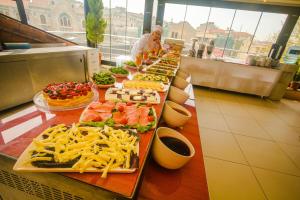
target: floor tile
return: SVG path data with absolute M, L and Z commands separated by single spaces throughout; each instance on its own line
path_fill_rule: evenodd
M 250 164 L 252 166 L 273 170 L 281 172 L 300 176 L 300 169 L 296 167 L 296 166 L 289 158 L 280 148 L 277 143 L 270 141 L 253 138 L 237 135 L 236 136 L 237 140 L 247 160 Z
M 300 177 L 297 177 L 270 171 L 256 168 L 252 169 L 254 170 L 255 175 L 260 183 L 266 195 L 269 200 L 299 200 L 300 198 Z
M 273 124 L 266 125 L 268 124 L 261 124 L 261 125 L 266 131 L 275 141 L 282 142 L 287 144 L 300 146 L 300 135 L 296 129 L 291 126 L 290 126 L 285 123 L 273 123 Z
M 247 163 L 233 135 L 232 134 L 220 131 L 213 130 L 211 129 L 202 128 L 200 129 L 202 148 L 203 152 L 205 156 L 208 156 L 221 159 L 239 163 L 247 164 Z
M 222 114 L 210 112 L 201 113 L 203 112 L 197 112 L 199 124 L 200 127 L 209 128 L 223 131 L 227 131 L 228 132 L 229 130 L 223 117 Z M 197 110 L 199 109 L 198 107 Z
M 278 116 L 279 117 L 288 124 L 292 126 L 300 127 L 300 113 L 290 110 L 291 111 L 285 110 L 277 110 L 279 111 L 275 112 Z
M 253 174 L 251 170 L 248 166 L 215 159 L 209 158 L 205 158 L 205 169 L 206 171 L 210 197 L 213 200 L 256 200 L 265 199 L 265 197 Z
M 291 158 L 300 170 L 300 147 L 286 144 L 282 143 L 279 143 L 279 145 L 282 149 L 290 158 L 290 160 Z
M 226 115 L 224 115 L 224 117 L 228 125 L 230 130 L 234 133 L 248 136 L 271 140 L 272 138 L 268 135 L 264 129 L 260 127 L 258 123 L 253 119 L 246 118 L 242 117 L 238 117 Z
M 223 114 L 226 114 L 231 116 L 235 116 L 248 117 L 246 118 L 252 117 L 248 111 L 240 104 L 235 102 L 222 101 L 218 101 L 218 104 L 220 109 Z
M 197 113 L 198 111 L 201 112 L 207 112 L 205 111 L 220 113 L 219 107 L 215 99 L 210 98 L 206 98 L 196 97 L 196 101 L 195 102 L 197 106 Z

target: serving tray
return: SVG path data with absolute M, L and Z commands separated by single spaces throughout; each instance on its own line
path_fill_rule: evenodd
M 34 103 L 39 110 L 47 112 L 48 111 L 62 111 L 73 110 L 83 108 L 90 104 L 91 102 L 96 101 L 98 100 L 99 96 L 99 94 L 97 90 L 93 88 L 92 87 L 93 96 L 90 100 L 76 105 L 70 106 L 49 106 L 43 95 L 43 91 L 38 92 L 34 97 L 33 100 Z
M 30 151 L 34 150 L 35 149 L 35 145 L 32 141 L 29 146 L 26 148 L 18 159 L 13 168 L 13 170 L 17 171 L 36 172 L 80 172 L 80 169 L 66 168 L 41 168 L 33 166 L 30 162 L 26 162 L 30 159 L 31 156 Z M 133 173 L 138 168 L 123 169 L 125 168 L 115 168 L 110 170 L 109 169 L 108 173 Z M 102 172 L 105 170 L 103 169 L 92 168 L 88 168 L 83 171 L 85 172 Z M 42 136 L 43 132 L 36 137 L 37 140 L 42 140 Z M 137 148 L 137 155 L 139 158 L 139 143 L 138 141 Z
M 132 99 L 130 94 L 112 94 L 112 92 L 113 88 L 110 88 L 106 91 L 105 96 L 105 100 L 117 101 L 121 101 L 137 103 L 144 103 L 159 104 L 160 102 L 160 96 L 157 91 L 154 91 L 154 90 L 151 92 L 155 94 L 151 96 L 155 98 L 154 101 L 144 100 L 134 100 Z M 141 89 L 126 89 L 130 92 L 137 92 L 143 90 Z M 122 90 L 121 88 L 120 90 Z

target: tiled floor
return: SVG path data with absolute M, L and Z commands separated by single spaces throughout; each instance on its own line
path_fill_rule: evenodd
M 300 102 L 293 101 L 284 99 L 279 102 L 275 102 L 257 97 L 217 90 L 195 87 L 194 89 L 204 158 L 210 196 L 212 200 L 254 200 L 258 199 L 281 200 L 300 200 Z

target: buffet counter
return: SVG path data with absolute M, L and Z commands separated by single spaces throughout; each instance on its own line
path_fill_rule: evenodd
M 177 130 L 184 134 L 191 142 L 196 150 L 196 153 L 192 160 L 179 170 L 167 170 L 159 166 L 152 161 L 150 154 L 151 145 L 155 134 L 155 130 L 151 130 L 146 133 L 140 134 L 139 161 L 139 168 L 133 173 L 124 174 L 110 173 L 106 179 L 101 178 L 99 173 L 49 173 L 17 172 L 12 170 L 16 160 L 37 135 L 50 126 L 59 123 L 71 124 L 78 121 L 83 109 L 55 112 L 41 112 L 33 105 L 17 113 L 1 119 L 0 126 L 0 189 L 1 199 L 35 199 L 39 198 L 46 199 L 71 199 L 75 200 L 90 199 L 131 199 L 135 198 L 140 199 L 209 199 L 199 133 L 196 110 L 192 99 L 189 99 L 184 106 L 192 113 L 192 117 L 184 127 L 185 128 Z M 160 93 L 161 103 L 154 106 L 158 120 L 160 118 L 168 92 Z M 98 89 L 100 101 L 104 100 L 104 96 L 106 89 Z M 119 78 L 116 80 L 120 83 L 125 79 Z M 192 87 L 191 85 L 186 89 L 192 92 Z M 164 126 L 164 123 L 160 120 L 160 126 Z
M 181 56 L 181 62 L 180 67 L 185 70 L 191 73 L 192 79 L 192 84 L 201 86 L 238 92 L 252 94 L 264 97 L 268 97 L 270 94 L 273 88 L 278 81 L 280 77 L 282 72 L 277 69 L 266 68 L 239 64 L 220 61 L 204 59 L 192 58 L 193 57 Z

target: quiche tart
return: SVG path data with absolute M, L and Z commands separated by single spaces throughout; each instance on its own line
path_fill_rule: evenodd
M 90 101 L 94 94 L 93 93 L 88 83 L 66 82 L 64 83 L 56 83 L 47 85 L 47 87 L 43 89 L 43 95 L 46 101 L 49 106 L 64 106 L 66 107 L 78 105 L 86 102 Z

